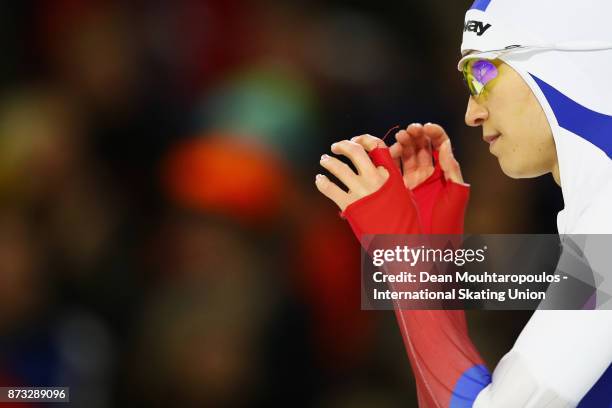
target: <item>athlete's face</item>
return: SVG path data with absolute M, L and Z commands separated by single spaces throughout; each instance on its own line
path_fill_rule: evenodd
M 470 96 L 465 117 L 466 124 L 470 126 L 483 126 L 483 140 L 489 144 L 490 152 L 497 157 L 503 172 L 511 178 L 523 178 L 536 177 L 551 172 L 558 183 L 558 168 L 556 152 L 551 130 L 545 115 L 539 103 L 529 87 L 518 74 L 508 65 L 496 60 L 498 74 L 494 79 L 488 82 L 482 92 L 476 96 Z

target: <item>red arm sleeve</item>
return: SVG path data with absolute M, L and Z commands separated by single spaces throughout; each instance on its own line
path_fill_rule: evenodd
M 395 312 L 408 356 L 416 379 L 419 407 L 423 408 L 438 407 L 470 407 L 478 394 L 490 381 L 490 375 L 468 334 L 464 310 L 402 310 L 396 305 Z M 405 187 L 400 171 L 393 162 L 387 148 L 378 148 L 369 153 L 375 165 L 383 165 L 390 173 L 389 179 L 378 191 L 351 204 L 340 215 L 348 220 L 353 230 L 366 250 L 369 243 L 364 241 L 364 234 L 418 234 L 423 233 L 446 234 L 461 234 L 463 230 L 463 220 L 469 194 L 469 187 L 445 180 L 437 161 L 434 172 L 428 179 L 411 191 Z

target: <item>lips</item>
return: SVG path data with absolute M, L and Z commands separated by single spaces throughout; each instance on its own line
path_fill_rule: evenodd
M 488 143 L 491 144 L 495 142 L 501 135 L 502 134 L 498 133 L 496 134 L 495 134 L 483 136 L 483 140 Z

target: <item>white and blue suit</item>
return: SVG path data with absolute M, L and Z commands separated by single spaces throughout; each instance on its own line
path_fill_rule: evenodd
M 541 104 L 551 128 L 557 152 L 564 208 L 557 216 L 559 234 L 612 234 L 612 0 L 476 0 L 466 14 L 460 66 L 467 57 L 499 58 L 521 75 Z M 612 309 L 604 300 L 596 299 L 593 310 L 537 310 L 525 327 L 511 350 L 501 360 L 491 376 L 480 366 L 467 373 L 457 383 L 456 395 L 473 396 L 459 399 L 450 407 L 500 408 L 505 407 L 556 407 L 612 408 Z M 612 261 L 596 266 L 604 276 L 612 276 Z M 588 243 L 584 255 L 589 258 Z

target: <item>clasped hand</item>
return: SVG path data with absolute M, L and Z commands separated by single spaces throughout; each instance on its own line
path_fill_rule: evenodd
M 389 172 L 382 166 L 375 166 L 368 154 L 376 148 L 383 148 L 387 147 L 382 139 L 366 134 L 332 144 L 331 152 L 337 155 L 345 155 L 357 169 L 357 174 L 345 163 L 333 156 L 322 154 L 320 162 L 321 166 L 338 178 L 348 188 L 347 192 L 323 174 L 317 174 L 315 181 L 317 189 L 336 204 L 342 212 L 348 206 L 356 201 L 377 191 L 383 186 L 389 177 Z M 459 164 L 453 154 L 450 139 L 442 127 L 436 124 L 428 123 L 424 125 L 415 123 L 400 131 L 395 134 L 396 142 L 389 148 L 389 152 L 395 163 L 400 170 L 405 186 L 412 190 L 433 174 L 434 170 L 434 152 L 437 152 L 440 167 L 446 179 L 458 184 L 465 185 Z

